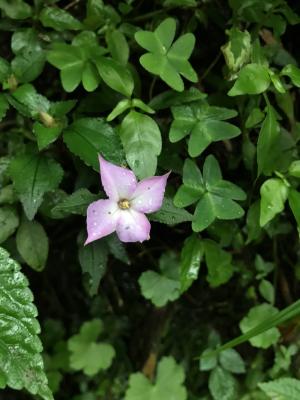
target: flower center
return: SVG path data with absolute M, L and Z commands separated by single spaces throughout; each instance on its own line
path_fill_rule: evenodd
M 129 209 L 130 207 L 130 202 L 126 199 L 121 199 L 118 203 L 119 208 L 123 210 Z

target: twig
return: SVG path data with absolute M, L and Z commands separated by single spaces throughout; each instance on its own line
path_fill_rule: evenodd
M 63 8 L 65 9 L 63 10 L 67 10 L 78 4 L 81 0 L 74 0 Z

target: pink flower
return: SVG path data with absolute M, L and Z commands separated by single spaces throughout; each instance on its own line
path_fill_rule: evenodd
M 134 174 L 131 170 L 117 166 L 107 161 L 99 155 L 101 181 L 104 189 L 109 199 L 95 201 L 90 204 L 87 210 L 87 225 L 88 237 L 85 244 L 87 244 L 110 234 L 115 231 L 122 242 L 142 242 L 150 238 L 150 233 L 151 225 L 145 214 L 157 211 L 162 205 L 167 179 L 170 173 L 160 176 L 154 176 L 138 182 Z

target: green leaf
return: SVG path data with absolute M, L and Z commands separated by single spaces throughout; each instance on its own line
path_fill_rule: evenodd
M 61 43 L 57 43 L 52 46 L 52 50 L 48 51 L 47 58 L 48 62 L 57 68 L 61 70 L 61 74 L 60 74 L 63 87 L 67 92 L 71 92 L 75 90 L 79 85 L 81 81 L 85 63 L 86 58 L 83 50 L 85 49 Z
M 163 92 L 152 98 L 150 102 L 149 101 L 149 106 L 155 110 L 159 110 L 169 108 L 173 106 L 176 106 L 195 101 L 204 99 L 208 96 L 195 87 L 190 87 L 189 89 L 179 93 L 174 93 L 174 91 L 170 90 Z
M 246 244 L 248 244 L 253 241 L 257 239 L 261 236 L 262 230 L 259 223 L 260 217 L 260 201 L 256 201 L 256 202 L 252 204 L 248 210 L 246 222 L 248 236 L 247 239 Z
M 0 82 L 2 82 L 6 80 L 9 77 L 10 73 L 10 66 L 9 62 L 5 59 L 1 57 L 0 58 Z
M 67 216 L 71 214 L 80 215 L 86 215 L 86 210 L 89 204 L 99 199 L 99 196 L 95 195 L 85 188 L 81 188 L 74 192 L 70 195 L 65 198 L 58 204 L 52 209 L 52 213 L 54 214 Z
M 284 67 L 281 72 L 281 75 L 285 75 L 289 77 L 294 85 L 298 87 L 300 87 L 300 70 L 297 66 L 290 64 Z
M 260 210 L 260 227 L 264 226 L 274 218 L 278 214 L 283 211 L 285 202 L 288 196 L 288 188 L 283 180 L 278 178 L 272 178 L 266 181 L 265 181 L 260 190 L 261 197 Z
M 252 109 L 246 121 L 245 126 L 245 127 L 249 129 L 252 128 L 257 125 L 264 119 L 265 115 L 259 108 L 256 107 Z
M 206 193 L 197 204 L 194 215 L 194 219 L 192 223 L 192 228 L 194 232 L 200 232 L 207 228 L 215 219 L 216 218 L 215 213 L 214 207 L 213 200 L 209 193 Z
M 219 360 L 222 367 L 225 370 L 232 373 L 237 374 L 245 373 L 246 371 L 245 365 L 244 361 L 240 355 L 236 350 L 232 349 L 227 349 L 220 353 Z
M 4 94 L 0 94 L 0 122 L 5 117 L 7 110 L 8 112 L 9 107 L 9 103 L 8 103 L 6 98 Z
M 203 254 L 203 250 L 201 241 L 197 235 L 193 234 L 185 240 L 183 247 L 181 251 L 180 266 L 180 278 L 181 292 L 185 292 L 197 278 L 199 271 Z
M 55 142 L 61 133 L 63 129 L 63 125 L 55 122 L 55 126 L 51 127 L 44 126 L 44 125 L 37 121 L 36 121 L 33 126 L 33 132 L 37 139 L 37 142 L 39 150 L 41 151 L 52 143 Z
M 130 167 L 140 179 L 155 175 L 157 164 L 157 157 L 160 153 L 162 144 L 160 130 L 155 120 L 148 116 L 132 110 L 123 120 L 119 131 L 120 137 L 124 147 L 127 161 Z
M 190 156 L 195 157 L 199 155 L 213 142 L 230 139 L 239 135 L 240 133 L 240 129 L 229 123 L 222 121 L 236 116 L 236 111 L 220 107 L 210 106 L 204 102 L 197 102 L 190 105 L 172 107 L 172 112 L 174 119 L 171 125 L 169 135 L 171 142 L 176 142 L 188 135 L 190 135 L 188 142 L 188 151 Z
M 125 396 L 125 400 L 187 400 L 187 392 L 183 384 L 185 377 L 184 371 L 182 367 L 176 363 L 172 357 L 163 357 L 160 361 L 158 365 L 155 383 L 151 383 L 142 373 L 138 372 L 130 375 L 129 382 L 129 387 L 126 392 Z
M 87 165 L 93 167 L 97 172 L 99 169 L 98 153 L 104 156 L 103 157 L 112 162 L 119 164 L 123 161 L 123 153 L 120 141 L 113 128 L 102 119 L 100 118 L 83 118 L 78 119 L 65 130 L 63 135 L 63 139 L 70 151 L 76 155 Z
M 289 192 L 288 197 L 289 205 L 296 220 L 298 227 L 300 227 L 300 193 L 293 189 L 290 189 Z
M 26 215 L 29 220 L 33 219 L 38 209 L 42 202 L 45 193 L 57 188 L 63 176 L 63 170 L 57 162 L 42 155 L 33 154 L 27 153 L 29 154 L 20 155 L 13 159 L 10 165 L 10 175 L 13 181 L 14 187 L 22 203 Z
M 49 248 L 49 242 L 47 234 L 42 226 L 39 222 L 35 221 L 29 221 L 24 217 L 21 223 L 17 232 L 16 239 L 17 248 L 20 254 L 26 263 L 32 268 L 37 271 L 42 271 L 45 267 L 47 261 Z
M 78 371 L 82 370 L 86 376 L 92 376 L 96 374 L 101 370 L 105 370 L 109 368 L 115 355 L 115 350 L 110 344 L 102 342 L 97 342 L 97 339 L 103 330 L 103 325 L 102 321 L 98 319 L 93 320 L 85 323 L 81 326 L 79 334 L 72 336 L 68 341 L 68 348 L 71 354 L 70 357 L 70 367 L 75 370 Z
M 174 301 L 180 297 L 179 265 L 178 261 L 174 253 L 170 252 L 162 255 L 159 262 L 160 269 L 160 273 L 152 271 L 147 271 L 142 273 L 139 279 L 139 283 L 143 296 L 151 301 L 155 306 L 160 307 L 164 306 L 170 301 Z
M 106 271 L 107 264 L 108 258 L 108 250 L 107 243 L 102 240 L 95 242 L 91 243 L 88 245 L 79 247 L 79 260 L 83 273 L 87 273 L 89 276 L 89 292 L 92 297 L 97 294 L 101 278 L 102 278 Z
M 178 224 L 183 222 L 192 221 L 193 215 L 187 211 L 179 208 L 174 205 L 172 199 L 168 197 L 165 197 L 162 206 L 159 211 L 149 215 L 149 220 L 155 221 L 169 225 L 173 225 Z
M 267 66 L 253 63 L 252 64 L 248 64 L 242 68 L 236 81 L 231 89 L 228 93 L 229 96 L 234 96 L 247 94 L 251 95 L 258 94 L 265 92 L 268 88 L 270 84 L 270 78 Z
M 205 259 L 208 271 L 207 280 L 211 287 L 217 287 L 229 281 L 233 274 L 233 267 L 231 263 L 232 257 L 230 253 L 220 248 L 217 243 L 210 240 L 206 240 L 203 242 L 203 246 L 205 257 Z
M 218 366 L 211 372 L 209 379 L 209 383 L 208 381 L 209 390 L 214 400 L 237 400 L 237 383 L 231 373 Z
M 120 63 L 120 64 L 125 65 L 127 64 L 129 56 L 129 47 L 125 36 L 121 31 L 117 29 L 112 29 L 114 30 L 107 30 L 105 37 L 107 45 L 113 59 Z
M 245 333 L 249 331 L 261 323 L 266 321 L 277 314 L 278 309 L 269 304 L 264 303 L 257 306 L 251 308 L 248 314 L 244 317 L 240 323 L 240 328 L 243 333 Z M 272 327 L 264 332 L 257 335 L 249 339 L 252 346 L 265 349 L 269 347 L 273 344 L 277 343 L 280 337 L 280 332 L 276 327 Z
M 3 206 L 5 207 L 0 207 L 0 243 L 4 242 L 14 233 L 17 228 L 19 224 L 19 219 L 18 214 L 14 208 L 10 206 Z
M 293 161 L 289 167 L 288 172 L 290 176 L 294 176 L 295 177 L 300 178 L 300 160 L 295 160 L 297 161 Z
M 124 99 L 120 101 L 119 101 L 107 117 L 107 121 L 110 122 L 128 109 L 131 108 L 131 101 L 128 99 Z
M 300 381 L 294 378 L 284 377 L 285 378 L 280 378 L 273 381 L 260 383 L 258 385 L 261 390 L 271 399 L 276 400 L 298 400 L 300 397 Z
M 259 291 L 262 297 L 271 304 L 274 304 L 275 298 L 275 293 L 274 286 L 267 280 L 264 279 L 260 282 L 259 287 Z
M 209 371 L 215 369 L 216 365 L 217 367 L 218 360 L 217 356 L 211 355 L 213 356 L 206 356 L 206 355 L 211 353 L 212 350 L 211 349 L 207 349 L 203 351 L 200 361 L 199 366 L 200 371 Z
M 276 116 L 274 108 L 269 104 L 267 106 L 267 114 L 260 131 L 258 140 L 257 145 L 257 153 L 258 175 L 263 174 L 268 175 L 273 172 L 274 168 L 274 161 L 272 155 L 273 151 L 275 145 L 278 140 L 280 132 L 280 126 L 276 120 Z
M 235 27 L 233 27 L 225 33 L 229 36 L 229 40 L 225 45 L 221 47 L 222 52 L 224 56 L 227 66 L 231 72 L 235 72 L 239 71 L 242 66 L 249 61 L 251 53 L 251 37 L 248 30 L 242 31 Z
M 131 74 L 129 69 L 115 60 L 106 57 L 96 58 L 96 64 L 99 74 L 103 80 L 108 86 L 127 97 L 131 96 L 134 86 L 134 82 Z
M 70 30 L 78 30 L 82 29 L 82 24 L 68 12 L 61 8 L 55 7 L 44 7 L 40 13 L 39 18 L 43 26 L 59 31 Z
M 0 333 L 0 379 L 2 388 L 8 386 L 13 389 L 20 390 L 24 388 L 34 395 L 39 395 L 45 400 L 53 400 L 44 371 L 43 361 L 40 354 L 42 350 L 42 344 L 38 337 L 40 331 L 40 327 L 37 318 L 37 310 L 33 303 L 33 295 L 28 286 L 28 281 L 20 270 L 20 266 L 15 261 L 11 259 L 6 251 L 0 248 L 0 301 L 1 305 L 0 318 L 2 322 L 2 327 Z
M 184 85 L 180 75 L 193 82 L 197 82 L 197 75 L 188 61 L 195 44 L 195 36 L 191 33 L 186 33 L 180 37 L 172 44 L 175 36 L 176 24 L 174 18 L 167 18 L 158 26 L 154 32 L 146 31 L 139 31 L 135 33 L 135 38 L 139 45 L 150 52 L 141 56 L 140 61 L 141 65 L 149 72 L 159 76 L 164 81 L 172 88 L 177 91 L 183 91 Z
M 18 89 L 14 91 L 13 96 L 16 100 L 27 108 L 29 113 L 33 118 L 37 118 L 41 112 L 47 113 L 50 107 L 50 103 L 47 98 L 37 93 L 33 85 L 29 84 L 25 84 L 17 88 Z
M 0 0 L 0 9 L 4 11 L 6 15 L 10 18 L 20 20 L 26 19 L 30 17 L 32 13 L 32 9 L 31 8 L 25 1 L 21 0 Z

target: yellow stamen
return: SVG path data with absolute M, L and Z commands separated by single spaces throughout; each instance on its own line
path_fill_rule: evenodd
M 118 204 L 119 208 L 125 210 L 130 208 L 130 203 L 127 199 L 123 199 L 119 201 Z

